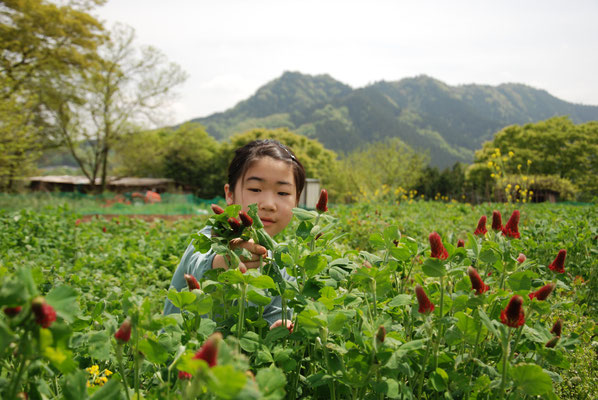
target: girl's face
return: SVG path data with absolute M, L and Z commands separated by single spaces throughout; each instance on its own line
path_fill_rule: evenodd
M 232 189 L 228 183 L 224 186 L 227 205 L 238 204 L 242 206 L 242 210 L 247 211 L 250 204 L 257 203 L 259 216 L 264 225 L 264 228 L 269 235 L 273 236 L 282 231 L 289 223 L 292 217 L 292 209 L 297 206 L 296 187 L 292 167 L 286 162 L 266 156 L 253 162 Z

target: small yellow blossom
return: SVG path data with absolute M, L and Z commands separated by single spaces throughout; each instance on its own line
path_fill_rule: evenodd
M 487 164 L 489 168 L 490 166 L 490 169 L 493 165 L 492 161 L 489 161 Z
M 521 164 L 518 164 L 517 167 L 518 170 L 521 170 L 522 166 Z
M 495 176 L 495 174 L 493 173 L 491 173 L 491 177 L 494 178 Z
M 529 158 L 527 161 L 527 164 L 528 166 L 532 164 L 532 162 Z
M 105 376 L 109 376 L 113 374 L 114 373 L 109 370 L 107 368 L 104 372 Z
M 526 176 L 522 176 L 522 180 L 525 181 L 527 181 L 528 177 Z
M 514 156 L 514 152 L 513 151 L 509 151 L 508 154 L 509 157 L 513 157 Z

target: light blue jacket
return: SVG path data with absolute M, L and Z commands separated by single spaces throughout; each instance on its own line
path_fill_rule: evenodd
M 174 288 L 178 291 L 188 287 L 183 275 L 188 274 L 195 276 L 198 281 L 202 278 L 205 272 L 211 269 L 215 253 L 211 250 L 204 254 L 195 251 L 193 244 L 193 240 L 191 242 L 183 255 L 171 281 L 170 288 Z M 274 296 L 270 304 L 264 307 L 263 318 L 271 325 L 276 321 L 282 318 L 282 304 L 280 296 Z M 163 314 L 166 315 L 181 312 L 178 308 L 174 306 L 170 300 L 166 299 Z M 280 270 L 283 278 L 288 281 L 294 281 L 296 278 L 289 276 L 284 268 Z M 200 233 L 211 237 L 211 229 L 208 225 L 200 231 Z M 287 318 L 290 318 L 292 313 L 291 309 L 287 309 Z M 269 257 L 273 256 L 270 252 Z

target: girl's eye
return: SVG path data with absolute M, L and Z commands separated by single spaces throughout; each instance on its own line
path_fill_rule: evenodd
M 255 188 L 248 188 L 249 191 L 257 193 L 261 191 L 261 189 Z
M 279 192 L 278 194 L 282 196 L 289 196 L 290 194 L 291 193 L 283 192 Z

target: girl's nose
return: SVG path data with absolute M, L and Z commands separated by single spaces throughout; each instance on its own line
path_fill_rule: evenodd
M 263 195 L 260 200 L 259 204 L 259 208 L 263 210 L 272 211 L 276 209 L 275 205 L 274 196 L 271 194 L 267 192 L 263 192 Z

